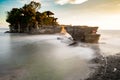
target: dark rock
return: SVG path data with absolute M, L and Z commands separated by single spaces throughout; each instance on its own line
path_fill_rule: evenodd
M 99 69 L 96 69 L 95 73 L 91 74 L 93 75 L 91 76 L 87 79 L 85 80 L 120 80 L 120 56 L 114 55 L 115 56 L 110 56 L 106 57 L 107 61 L 108 62 L 102 61 L 104 62 L 100 64 L 102 65 L 97 68 Z
M 74 42 L 68 45 L 71 46 L 77 46 L 78 44 L 78 42 L 76 41 L 72 41 Z
M 5 33 L 10 33 L 10 31 L 6 31 Z

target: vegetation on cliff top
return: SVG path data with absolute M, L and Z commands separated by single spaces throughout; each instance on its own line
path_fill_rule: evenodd
M 40 27 L 45 26 L 54 26 L 59 24 L 56 22 L 57 18 L 55 18 L 51 15 L 54 15 L 54 13 L 50 11 L 41 12 L 37 11 L 41 8 L 41 4 L 33 1 L 32 0 L 29 4 L 25 4 L 22 8 L 13 8 L 11 11 L 7 12 L 7 18 L 6 20 L 10 25 L 9 24 L 10 32 L 32 32 L 34 30 L 38 30 Z

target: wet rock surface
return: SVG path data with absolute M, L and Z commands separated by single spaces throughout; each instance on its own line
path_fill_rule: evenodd
M 96 63 L 100 64 L 96 69 L 96 71 L 87 79 L 85 80 L 120 80 L 120 55 L 118 54 L 116 55 L 111 55 L 104 58 L 104 59 L 99 57 L 92 60 L 94 62 L 92 63 Z

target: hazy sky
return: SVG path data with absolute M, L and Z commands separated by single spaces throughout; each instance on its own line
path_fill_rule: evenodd
M 61 24 L 81 25 L 98 26 L 101 28 L 99 29 L 120 29 L 120 0 L 33 0 L 39 2 L 40 2 L 42 6 L 41 7 L 40 11 L 42 12 L 46 10 L 49 10 L 55 13 L 55 17 L 59 18 L 58 19 L 58 22 Z M 6 16 L 6 12 L 11 10 L 14 7 L 21 7 L 26 3 L 28 3 L 32 0 L 0 0 L 0 26 L 5 26 L 9 25 L 5 22 Z

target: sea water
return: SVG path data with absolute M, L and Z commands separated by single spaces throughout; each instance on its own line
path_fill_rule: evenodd
M 0 31 L 0 80 L 6 80 L 10 79 L 15 80 L 78 80 L 87 78 L 94 70 L 90 68 L 92 64 L 89 62 L 95 57 L 95 50 L 87 46 L 86 47 L 80 46 L 75 46 L 77 47 L 72 46 L 68 46 L 68 44 L 63 42 L 59 40 L 57 40 L 58 35 L 27 35 L 29 34 L 4 33 L 7 29 L 3 28 L 1 28 Z M 115 41 L 115 43 L 117 43 L 118 40 L 119 42 L 119 35 L 118 33 L 117 35 L 115 30 L 114 38 L 110 36 L 113 36 L 113 34 L 109 34 L 112 32 L 103 32 L 105 31 L 99 33 L 102 33 L 102 37 L 100 38 L 100 42 L 99 46 L 100 51 L 106 55 L 110 55 L 115 53 L 120 52 L 119 49 L 119 44 L 115 44 L 110 41 Z
M 120 30 L 100 30 L 98 33 L 102 34 L 101 35 L 99 43 L 100 43 L 99 46 L 100 49 L 103 54 L 107 56 L 110 55 L 120 54 Z

